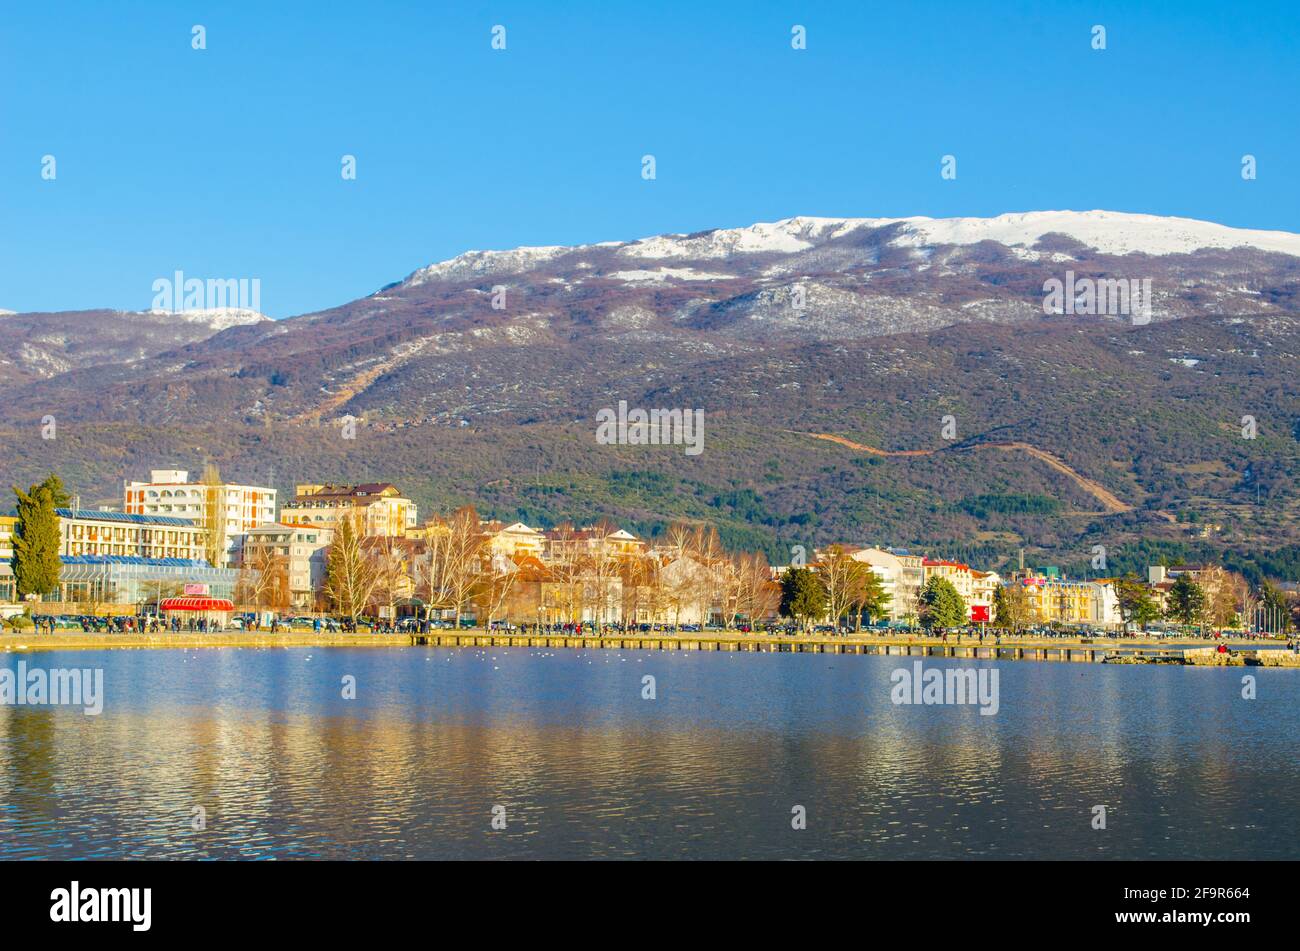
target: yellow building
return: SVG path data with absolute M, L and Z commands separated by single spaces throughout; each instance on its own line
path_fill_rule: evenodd
M 1018 582 L 1025 590 L 1028 609 L 1028 619 L 1031 624 L 1050 624 L 1079 625 L 1097 622 L 1095 603 L 1098 599 L 1100 586 L 1092 582 L 1066 580 L 1058 577 L 1029 577 Z
M 14 578 L 11 565 L 13 554 L 13 537 L 17 521 L 16 516 L 0 515 L 0 604 L 13 603 L 16 597 Z
M 417 524 L 417 507 L 391 483 L 372 483 L 358 485 L 300 484 L 295 487 L 295 498 L 282 507 L 279 522 L 334 530 L 344 516 L 360 515 L 364 535 L 370 536 L 405 537 Z

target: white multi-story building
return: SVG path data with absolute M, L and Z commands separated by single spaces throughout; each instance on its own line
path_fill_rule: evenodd
M 996 613 L 994 604 L 997 590 L 1001 587 L 1001 579 L 997 572 L 971 569 L 971 596 L 967 602 L 969 615 L 974 620 L 996 621 Z
M 1110 629 L 1118 629 L 1123 627 L 1124 623 L 1115 583 L 1110 580 L 1092 582 L 1093 588 L 1090 600 L 1090 624 Z
M 888 609 L 890 621 L 915 620 L 919 611 L 919 596 L 926 577 L 923 557 L 900 549 L 860 548 L 849 553 L 853 559 L 868 564 L 881 580 L 883 589 L 889 597 Z
M 481 521 L 480 526 L 485 545 L 493 555 L 501 554 L 511 558 L 532 556 L 540 559 L 544 552 L 546 537 L 543 533 L 521 522 L 517 522 L 507 525 L 500 521 Z
M 190 480 L 187 470 L 151 470 L 149 482 L 128 481 L 124 485 L 124 511 L 129 514 L 183 518 L 205 527 L 217 527 L 224 536 L 219 567 L 230 567 L 239 564 L 238 552 L 242 536 L 256 527 L 274 522 L 276 518 L 276 490 L 267 487 L 225 483 L 211 485 Z M 220 505 L 219 509 L 213 510 L 212 504 Z

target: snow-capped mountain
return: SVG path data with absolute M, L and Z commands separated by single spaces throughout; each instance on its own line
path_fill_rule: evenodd
M 36 466 L 21 479 L 41 478 L 51 453 L 74 453 L 87 485 L 108 500 L 120 489 L 124 452 L 143 469 L 222 454 L 223 471 L 277 471 L 284 479 L 395 477 L 427 503 L 480 495 L 498 512 L 517 513 L 564 499 L 560 513 L 598 507 L 632 519 L 663 518 L 665 499 L 700 515 L 735 509 L 736 525 L 748 518 L 751 488 L 780 519 L 763 529 L 802 539 L 813 511 L 833 535 L 853 537 L 868 518 L 897 533 L 923 523 L 952 538 L 974 524 L 957 502 L 993 491 L 1062 497 L 1066 514 L 1033 528 L 1033 537 L 1074 552 L 1090 550 L 1097 498 L 1063 485 L 1059 470 L 1030 453 L 966 452 L 968 444 L 1026 444 L 1062 460 L 1134 508 L 1105 524 L 1107 546 L 1118 524 L 1183 536 L 1177 508 L 1195 498 L 1200 525 L 1231 524 L 1250 501 L 1293 498 L 1299 481 L 1300 237 L 1180 219 L 1102 212 L 1033 212 L 982 219 L 800 217 L 738 228 L 579 245 L 469 252 L 418 270 L 375 293 L 324 311 L 275 321 L 248 312 L 127 314 L 113 311 L 0 316 L 0 455 Z M 704 408 L 711 447 L 700 458 L 610 455 L 591 439 L 592 416 L 622 400 L 640 406 Z M 960 421 L 958 440 L 942 453 L 875 466 L 817 433 L 900 451 L 941 447 L 938 420 L 950 413 Z M 1150 314 L 1089 310 L 1087 286 L 1149 287 Z M 58 416 L 60 439 L 33 454 L 30 436 L 49 412 Z M 357 443 L 331 437 L 332 425 L 345 416 L 363 421 Z M 1269 517 L 1279 544 L 1300 540 L 1300 521 Z M 1254 416 L 1269 442 L 1242 440 L 1236 420 Z M 1048 306 L 1052 281 L 1067 287 L 1068 308 Z M 1238 507 L 1204 509 L 1205 498 Z M 538 485 L 538 468 L 558 476 Z
M 884 244 L 920 253 L 944 246 L 971 246 L 986 241 L 1029 253 L 1047 235 L 1059 235 L 1099 254 L 1169 256 L 1208 250 L 1246 249 L 1300 257 L 1300 234 L 1235 228 L 1192 219 L 1096 210 L 1011 213 L 989 218 L 837 218 L 801 216 L 739 228 L 714 230 L 695 234 L 665 234 L 624 242 L 615 241 L 573 246 L 521 247 L 504 251 L 476 250 L 418 270 L 404 282 L 404 286 L 417 286 L 440 280 L 472 278 L 481 275 L 523 273 L 596 250 L 612 250 L 618 257 L 656 261 L 681 260 L 717 261 L 756 255 L 792 255 L 852 237 L 863 238 L 887 228 L 889 233 Z
M 105 412 L 147 415 L 161 391 L 205 394 L 192 412 L 253 421 L 309 419 L 369 411 L 410 419 L 426 413 L 495 413 L 557 405 L 602 374 L 654 362 L 666 374 L 707 360 L 756 358 L 788 346 L 849 343 L 969 324 L 1096 326 L 1116 331 L 1190 317 L 1292 319 L 1300 309 L 1300 234 L 1236 229 L 1202 221 L 1103 211 L 1043 211 L 978 218 L 835 218 L 802 216 L 737 228 L 578 245 L 471 251 L 425 267 L 367 297 L 318 313 L 274 321 L 252 313 L 21 315 L 5 317 L 6 341 L 0 354 L 9 384 L 37 381 L 52 394 L 66 374 L 83 393 L 102 392 Z M 1088 284 L 1108 284 L 1107 307 L 1093 307 Z M 1052 305 L 1045 290 L 1055 283 L 1070 288 Z M 1142 311 L 1124 310 L 1128 302 L 1141 289 Z M 595 351 L 608 365 L 592 370 Z

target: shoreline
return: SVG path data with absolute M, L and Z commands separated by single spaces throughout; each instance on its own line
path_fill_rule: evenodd
M 0 652 L 17 653 L 50 650 L 81 651 L 128 649 L 226 649 L 368 647 L 522 648 L 620 650 L 739 651 L 778 653 L 872 654 L 885 656 L 965 659 L 1207 666 L 1259 666 L 1300 668 L 1300 654 L 1245 639 L 1172 641 L 1143 638 L 1058 638 L 1004 637 L 996 644 L 992 638 L 954 637 L 946 642 L 932 638 L 912 637 L 782 635 L 742 634 L 734 632 L 585 635 L 492 633 L 482 629 L 453 632 L 375 634 L 298 632 L 283 633 L 245 632 L 157 634 L 97 634 L 77 632 L 50 634 L 6 634 L 0 637 Z M 1230 648 L 1226 655 L 1216 652 L 1219 642 Z
M 0 651 L 9 652 L 53 650 L 176 649 L 222 648 L 401 646 L 411 646 L 411 636 L 407 634 L 372 634 L 296 632 L 282 633 L 236 632 L 215 633 L 137 634 L 101 634 L 85 632 L 70 632 L 51 634 L 5 634 L 0 637 Z

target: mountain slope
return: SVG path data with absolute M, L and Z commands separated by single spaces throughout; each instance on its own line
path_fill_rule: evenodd
M 1073 273 L 1080 279 L 1151 281 L 1154 322 L 1204 315 L 1289 314 L 1300 296 L 1300 235 L 1245 230 L 1182 219 L 1103 212 L 1036 212 L 985 219 L 843 219 L 801 217 L 743 228 L 576 246 L 471 252 L 422 269 L 366 298 L 319 313 L 232 328 L 203 339 L 163 341 L 147 362 L 112 360 L 86 374 L 93 360 L 67 361 L 65 381 L 31 371 L 30 402 L 54 400 L 64 382 L 86 395 L 85 417 L 147 422 L 158 406 L 197 401 L 192 411 L 211 421 L 311 420 L 349 414 L 399 421 L 458 415 L 506 415 L 564 400 L 550 384 L 572 385 L 573 370 L 598 352 L 614 371 L 635 369 L 649 353 L 666 366 L 759 351 L 786 343 L 831 342 L 928 331 L 963 323 L 1030 325 L 1051 320 L 1129 322 L 1125 314 L 1089 318 L 1044 315 L 1044 283 Z M 517 388 L 496 386 L 515 375 Z
M 134 365 L 172 349 L 205 340 L 228 328 L 270 321 L 267 317 L 248 310 L 225 309 L 178 312 L 130 312 L 103 310 L 22 314 L 0 310 L 0 387 L 56 377 L 71 371 L 109 364 Z
M 1140 544 L 1279 547 L 1299 543 L 1300 380 L 1300 236 L 1114 212 L 1038 212 L 987 219 L 793 219 L 743 228 L 578 246 L 467 252 L 337 308 L 280 321 L 254 321 L 105 363 L 89 351 L 63 371 L 12 378 L 0 407 L 0 476 L 21 482 L 59 467 L 88 500 L 114 502 L 122 477 L 155 466 L 199 468 L 209 457 L 245 481 L 395 480 L 426 508 L 473 501 L 495 515 L 545 522 L 606 512 L 645 532 L 673 517 L 712 518 L 733 541 L 764 546 L 774 558 L 793 544 L 871 538 L 997 561 L 1021 546 L 1068 565 L 1099 543 L 1116 552 Z M 700 408 L 706 419 L 705 451 L 687 458 L 678 447 L 608 447 L 594 443 L 594 415 L 622 400 L 639 407 Z M 1151 280 L 1155 302 L 1149 325 L 1125 315 L 1044 314 L 1044 284 L 1069 272 L 1081 278 Z M 59 440 L 34 446 L 29 428 L 53 408 L 60 418 Z M 359 418 L 356 441 L 342 440 L 337 423 L 345 414 Z M 941 418 L 956 420 L 956 441 L 940 437 Z M 1258 439 L 1242 438 L 1245 416 L 1258 421 Z

